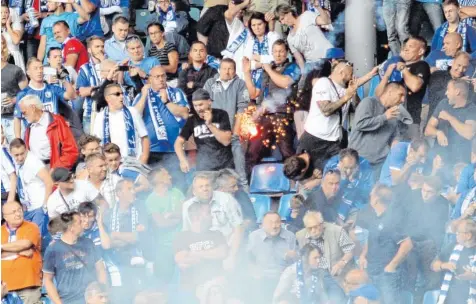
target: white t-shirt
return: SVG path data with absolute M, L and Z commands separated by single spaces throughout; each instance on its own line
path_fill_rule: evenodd
M 30 132 L 29 143 L 30 151 L 36 155 L 39 159 L 43 160 L 47 160 L 51 158 L 51 148 L 49 139 L 47 135 L 47 130 L 49 122 L 48 113 L 44 112 L 40 119 L 37 123 L 32 123 L 30 127 Z
M 48 215 L 50 219 L 56 217 L 65 212 L 70 211 L 76 210 L 81 203 L 86 202 L 91 202 L 98 196 L 99 192 L 89 181 L 83 180 L 74 180 L 75 188 L 73 192 L 65 196 L 62 196 L 58 188 L 53 192 L 49 198 L 47 203 L 48 211 Z
M 23 165 L 19 167 L 16 163 L 17 176 L 20 177 L 23 189 L 24 197 L 20 197 L 21 203 L 26 205 L 28 211 L 40 208 L 43 206 L 45 195 L 45 185 L 38 175 L 41 169 L 46 168 L 44 164 L 35 154 L 28 152 L 27 156 Z
M 289 44 L 290 49 L 293 54 L 298 51 L 302 54 L 306 62 L 315 62 L 325 57 L 328 49 L 333 47 L 331 43 L 327 40 L 319 27 L 316 23 L 317 14 L 306 10 L 299 18 L 299 23 L 296 32 L 290 32 L 287 39 Z
M 248 30 L 248 34 L 245 40 L 238 48 L 233 54 L 228 54 L 225 49 L 221 54 L 226 58 L 230 58 L 235 60 L 236 66 L 236 73 L 242 80 L 244 77 L 243 70 L 242 59 L 245 55 L 245 49 L 247 44 L 248 46 L 248 41 L 252 40 L 251 34 Z M 235 17 L 231 24 L 227 22 L 226 23 L 229 33 L 229 37 L 227 45 L 227 48 L 239 37 L 245 28 L 243 22 L 239 19 Z
M 114 112 L 109 111 L 109 121 L 111 142 L 118 145 L 120 148 L 122 158 L 128 156 L 128 143 L 123 111 Z M 141 138 L 148 135 L 145 125 L 142 118 L 138 113 L 134 107 L 127 107 L 129 110 L 133 118 L 135 135 L 136 147 L 136 157 L 139 158 L 142 152 Z M 104 109 L 96 115 L 93 134 L 101 140 L 103 139 L 104 117 Z
M 331 83 L 329 78 L 323 77 L 318 80 L 313 87 L 312 96 L 309 114 L 306 120 L 305 126 L 304 128 L 306 132 L 318 138 L 329 141 L 335 141 L 339 140 L 341 133 L 339 112 L 337 111 L 328 117 L 324 116 L 318 105 L 318 101 L 326 101 L 337 102 L 345 93 L 345 89 L 334 82 L 335 88 Z
M 2 169 L 0 173 L 1 176 L 2 190 L 5 190 L 5 192 L 9 192 L 10 190 L 10 182 L 9 175 L 16 172 L 15 171 L 14 164 L 12 163 L 10 159 L 6 154 L 6 153 L 2 147 L 1 152 L 1 165 Z

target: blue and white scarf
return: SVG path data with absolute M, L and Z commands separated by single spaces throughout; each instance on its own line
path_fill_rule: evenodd
M 7 148 L 2 146 L 3 152 L 13 168 L 15 168 L 15 165 L 13 159 L 10 154 Z M 6 191 L 5 187 L 4 186 L 2 181 L 1 186 L 1 193 L 5 193 Z
M 445 274 L 442 285 L 441 284 L 440 293 L 438 299 L 437 304 L 444 304 L 449 290 L 450 284 L 454 276 L 453 272 L 447 271 Z M 452 254 L 450 256 L 449 262 L 457 264 L 461 254 L 465 247 L 459 244 L 454 247 Z M 476 281 L 471 280 L 470 283 L 469 295 L 468 297 L 467 304 L 476 304 Z M 470 258 L 470 267 L 472 268 L 476 266 L 476 256 L 473 254 Z
M 268 36 L 267 33 L 264 37 L 263 42 L 259 42 L 258 38 L 254 36 L 253 52 L 253 56 L 254 54 L 261 55 L 267 55 L 269 52 L 269 42 Z M 259 68 L 252 71 L 252 78 L 255 84 L 256 83 L 257 83 L 261 77 L 263 72 L 263 68 Z
M 463 22 L 459 22 L 456 32 L 460 34 L 462 38 L 462 51 L 466 51 L 467 43 L 467 24 Z M 440 34 L 441 50 L 443 50 L 443 43 L 444 38 L 448 32 L 449 24 L 450 23 L 446 22 L 442 24 L 442 29 Z
M 89 83 L 91 87 L 96 87 L 100 85 L 101 81 L 101 80 L 97 72 L 95 67 L 96 65 L 91 58 L 90 58 L 88 63 L 84 64 L 80 69 L 84 71 L 89 80 Z M 93 100 L 91 97 L 86 97 L 85 100 L 83 118 L 90 118 L 92 114 L 92 110 Z
M 176 20 L 177 20 L 175 12 L 173 9 L 172 5 L 169 5 L 166 12 L 163 12 L 160 8 L 160 7 L 157 8 L 159 21 L 164 27 L 165 28 L 176 28 L 177 24 Z
M 242 46 L 246 40 L 249 34 L 249 30 L 245 27 L 244 29 L 240 34 L 222 53 L 223 56 L 231 59 L 240 46 Z
M 22 180 L 20 176 L 20 170 L 23 166 L 24 165 L 20 165 L 16 167 L 17 183 L 17 192 L 20 199 L 20 202 L 28 208 L 30 205 L 29 200 L 24 190 L 24 186 Z
M 151 89 L 149 89 L 147 100 L 147 103 L 156 135 L 158 140 L 163 140 L 167 141 L 168 139 L 167 130 L 164 121 L 161 116 L 159 108 L 159 101 L 164 106 L 160 98 L 160 95 L 155 92 Z M 169 86 L 167 86 L 167 95 L 169 99 L 173 104 L 177 103 L 176 96 Z M 153 95 L 156 97 L 151 97 Z
M 122 232 L 120 231 L 119 210 L 119 205 L 118 203 L 114 206 L 111 219 L 111 226 L 110 228 L 112 232 Z M 131 230 L 132 232 L 136 232 L 137 225 L 139 220 L 139 214 L 137 209 L 133 206 L 130 207 L 131 223 Z
M 108 8 L 114 6 L 120 6 L 120 0 L 101 0 L 101 8 Z
M 128 144 L 128 156 L 136 156 L 136 142 L 134 124 L 133 118 L 130 111 L 127 107 L 123 107 L 124 122 L 125 122 L 127 140 Z M 111 142 L 109 114 L 109 107 L 104 108 L 104 114 L 103 135 L 102 144 L 104 145 Z
M 319 284 L 319 279 L 316 271 L 311 271 L 311 285 L 306 288 L 303 263 L 302 258 L 300 258 L 296 264 L 296 271 L 297 291 L 296 295 L 299 300 L 300 304 L 313 304 L 317 303 L 317 291 Z

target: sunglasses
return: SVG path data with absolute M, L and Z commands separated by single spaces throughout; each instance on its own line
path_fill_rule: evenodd
M 125 95 L 121 92 L 116 92 L 114 93 L 109 94 L 109 96 L 112 95 L 117 97 Z

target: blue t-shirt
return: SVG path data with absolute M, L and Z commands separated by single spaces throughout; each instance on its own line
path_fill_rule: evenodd
M 151 69 L 156 66 L 160 66 L 161 65 L 159 60 L 155 57 L 146 57 L 138 64 L 136 64 L 131 61 L 128 62 L 129 66 L 134 66 L 139 68 L 143 71 L 148 75 L 149 75 Z M 134 83 L 129 75 L 129 72 L 126 72 L 124 76 L 125 83 L 131 86 L 134 86 Z
M 473 188 L 476 187 L 476 182 L 474 178 L 474 174 L 476 165 L 474 164 L 468 164 L 463 170 L 460 175 L 458 184 L 456 189 L 456 193 L 459 194 L 463 194 L 467 192 Z
M 401 170 L 405 164 L 409 149 L 410 149 L 410 142 L 399 142 L 391 149 L 382 167 L 381 173 L 380 177 L 379 182 L 388 186 L 392 186 L 393 184 L 391 176 L 391 170 Z M 424 164 L 414 166 L 414 171 L 422 173 L 424 169 Z
M 452 65 L 454 60 L 455 59 L 451 57 L 446 55 L 443 51 L 439 50 L 432 50 L 428 56 L 425 60 L 430 66 L 431 67 L 435 67 L 439 70 L 443 70 L 444 71 L 448 70 Z M 475 68 L 471 65 L 470 64 L 465 74 L 466 76 L 470 76 L 473 75 L 474 69 Z
M 97 262 L 101 260 L 100 256 L 92 241 L 88 239 L 80 237 L 74 245 L 67 244 L 60 239 L 49 245 L 46 250 L 43 262 L 43 272 L 53 274 L 56 282 L 56 287 L 63 303 L 84 303 L 84 293 L 86 288 L 91 282 L 96 281 L 96 273 L 95 266 Z
M 78 32 L 78 21 L 79 15 L 75 12 L 65 12 L 58 15 L 52 14 L 42 20 L 40 30 L 40 35 L 46 35 L 46 45 L 44 63 L 47 63 L 47 58 L 48 50 L 53 47 L 57 47 L 61 48 L 61 44 L 57 42 L 54 38 L 53 31 L 52 29 L 54 24 L 59 21 L 65 21 L 69 25 L 72 36 L 77 36 Z
M 185 120 L 180 117 L 175 117 L 163 102 L 162 102 L 159 94 L 150 90 L 152 96 L 147 97 L 152 101 L 156 99 L 156 104 L 158 108 L 158 112 L 165 128 L 166 134 L 160 134 L 164 132 L 157 132 L 154 126 L 156 122 L 156 119 L 152 119 L 151 112 L 151 104 L 150 106 L 146 100 L 146 103 L 143 114 L 143 119 L 148 132 L 148 134 L 151 144 L 150 152 L 174 152 L 174 143 L 180 132 L 180 129 L 185 125 Z M 170 102 L 181 106 L 188 107 L 187 97 L 181 89 L 177 88 L 168 87 L 169 97 Z M 140 93 L 134 101 L 134 106 L 139 101 L 142 95 Z
M 101 240 L 100 236 L 99 229 L 96 222 L 95 221 L 93 225 L 90 229 L 84 230 L 82 237 L 87 239 L 91 240 L 96 247 L 97 248 L 100 250 L 101 250 Z
M 78 32 L 76 36 L 79 40 L 84 41 L 88 38 L 92 36 L 96 36 L 103 37 L 104 33 L 101 26 L 100 15 L 101 0 L 88 0 L 96 7 L 95 11 L 90 14 L 90 20 L 79 26 Z
M 37 95 L 43 104 L 43 110 L 56 114 L 58 114 L 58 107 L 60 102 L 66 103 L 64 97 L 65 89 L 55 85 L 45 84 L 43 89 L 38 90 L 28 86 L 17 94 L 17 101 L 19 101 L 27 95 Z M 19 102 L 17 102 L 14 111 L 14 117 L 19 118 L 23 118 L 19 106 Z

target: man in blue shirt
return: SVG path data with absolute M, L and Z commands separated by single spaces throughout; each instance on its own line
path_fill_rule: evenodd
M 287 58 L 288 52 L 286 44 L 284 40 L 279 39 L 273 45 L 273 55 L 274 61 L 270 64 L 263 64 L 264 71 L 258 79 L 253 79 L 251 71 L 250 58 L 243 58 L 243 67 L 246 85 L 251 99 L 256 99 L 256 102 L 259 106 L 254 115 L 259 131 L 257 136 L 250 138 L 249 146 L 246 157 L 248 161 L 248 172 L 263 158 L 272 146 L 276 144 L 284 158 L 294 155 L 295 151 L 293 146 L 294 140 L 294 131 L 291 123 L 287 122 L 288 112 L 288 99 L 292 92 L 292 88 L 299 81 L 301 73 L 297 64 L 289 62 Z
M 417 139 L 410 142 L 400 142 L 392 147 L 383 165 L 380 177 L 379 182 L 388 186 L 392 186 L 397 185 L 407 180 L 413 172 L 423 173 L 427 154 L 429 149 L 428 145 L 424 139 Z
M 137 88 L 134 82 L 131 77 L 139 76 L 143 83 L 145 83 L 152 68 L 156 66 L 160 66 L 160 61 L 155 57 L 145 57 L 144 52 L 144 46 L 142 42 L 139 37 L 134 35 L 127 38 L 126 41 L 126 49 L 128 53 L 128 57 L 131 59 L 126 63 L 129 67 L 129 71 L 124 73 L 124 80 L 127 85 L 133 86 Z
M 100 13 L 101 1 L 99 0 L 79 0 L 80 6 L 83 9 L 90 15 L 87 23 L 81 24 L 78 30 L 77 38 L 82 41 L 86 41 L 85 40 L 90 37 L 95 36 L 103 37 L 104 35 L 101 25 L 100 17 Z M 78 11 L 78 5 L 73 8 Z
M 28 60 L 27 65 L 27 74 L 30 79 L 29 85 L 17 94 L 17 101 L 14 111 L 14 129 L 15 137 L 20 138 L 21 134 L 21 122 L 23 116 L 18 105 L 20 100 L 27 95 L 35 95 L 39 97 L 44 106 L 44 110 L 56 114 L 59 112 L 59 103 L 66 103 L 67 100 L 71 100 L 75 98 L 76 94 L 74 89 L 70 83 L 64 80 L 59 80 L 63 87 L 63 88 L 57 85 L 44 84 L 43 64 L 38 59 L 33 57 Z
M 357 151 L 351 148 L 347 148 L 340 151 L 339 154 L 329 159 L 324 169 L 324 175 L 331 170 L 339 170 L 341 173 L 341 181 L 340 188 L 343 193 L 343 201 L 347 208 L 361 208 L 368 203 L 370 193 L 374 184 L 373 172 L 370 163 L 364 158 L 359 156 Z
M 65 21 L 70 27 L 72 36 L 78 36 L 78 27 L 89 20 L 89 15 L 82 7 L 72 0 L 67 0 L 67 3 L 72 5 L 76 12 L 65 12 L 64 4 L 62 3 L 50 1 L 47 2 L 48 11 L 53 13 L 44 19 L 41 23 L 40 33 L 41 37 L 40 44 L 37 55 L 37 59 L 46 61 L 45 56 L 51 47 L 57 47 L 61 48 L 61 44 L 54 39 L 53 31 L 52 29 L 54 24 L 59 21 Z
M 119 15 L 113 18 L 112 31 L 113 35 L 110 39 L 106 40 L 105 45 L 105 52 L 108 58 L 118 63 L 123 61 L 129 57 L 126 50 L 126 39 L 128 35 L 129 31 L 129 20 L 121 15 Z

